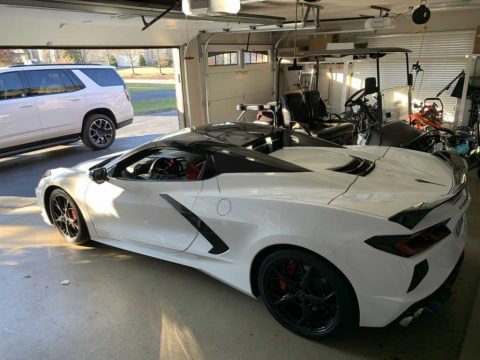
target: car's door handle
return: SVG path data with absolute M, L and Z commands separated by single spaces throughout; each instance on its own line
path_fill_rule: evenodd
M 76 102 L 82 100 L 81 98 L 73 98 L 75 99 L 70 99 L 71 102 Z
M 28 108 L 33 107 L 33 104 L 23 104 L 25 105 L 21 105 L 18 107 L 23 108 Z

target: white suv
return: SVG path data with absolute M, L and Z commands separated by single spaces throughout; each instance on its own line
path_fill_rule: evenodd
M 94 65 L 36 65 L 34 66 L 14 66 L 7 68 L 0 68 L 0 157 L 10 156 L 19 153 L 76 141 L 80 138 L 90 149 L 105 149 L 113 143 L 117 129 L 133 122 L 133 111 L 127 87 L 113 67 Z

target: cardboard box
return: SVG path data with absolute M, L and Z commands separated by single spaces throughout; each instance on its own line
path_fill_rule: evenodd
M 475 38 L 473 54 L 480 54 L 480 26 L 477 26 L 477 28 Z
M 318 51 L 325 50 L 327 46 L 328 43 L 332 43 L 336 40 L 333 34 L 328 34 L 324 35 L 310 35 L 308 39 L 309 47 L 309 51 Z

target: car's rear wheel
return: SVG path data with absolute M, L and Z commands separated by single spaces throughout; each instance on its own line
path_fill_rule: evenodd
M 356 319 L 354 301 L 350 293 L 348 285 L 336 269 L 326 262 L 311 254 L 296 250 L 281 250 L 270 255 L 265 259 L 260 268 L 258 277 L 260 294 L 267 308 L 274 318 L 291 331 L 301 336 L 313 339 L 318 339 L 337 334 L 354 324 Z
M 78 207 L 70 196 L 64 191 L 60 189 L 55 189 L 52 193 L 49 200 L 50 215 L 53 223 L 62 236 L 67 242 L 75 244 L 82 244 L 90 240 L 84 219 Z
M 82 140 L 85 145 L 94 150 L 105 149 L 109 147 L 114 142 L 116 134 L 115 124 L 111 118 L 103 114 L 92 114 L 85 121 L 83 130 L 82 135 Z

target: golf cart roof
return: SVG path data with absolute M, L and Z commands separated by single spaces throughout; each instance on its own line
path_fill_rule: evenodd
M 392 47 L 385 47 L 381 48 L 364 48 L 348 49 L 328 50 L 306 51 L 298 51 L 294 53 L 293 51 L 279 52 L 277 56 L 279 58 L 291 58 L 298 57 L 296 58 L 319 57 L 338 57 L 356 55 L 365 55 L 376 56 L 381 55 L 381 56 L 392 53 L 409 53 L 412 51 L 406 48 Z

